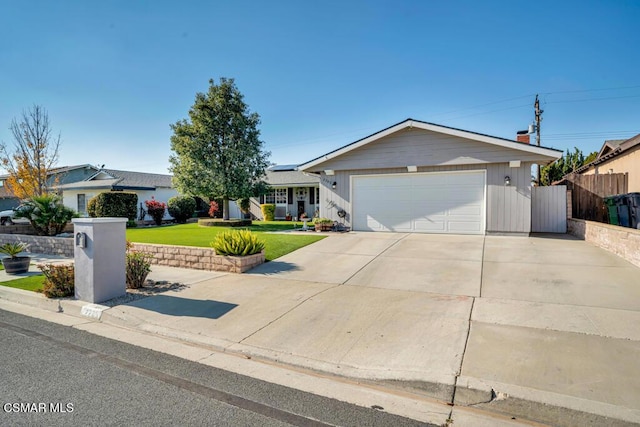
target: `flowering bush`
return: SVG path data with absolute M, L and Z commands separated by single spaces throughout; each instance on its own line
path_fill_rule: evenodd
M 153 219 L 156 225 L 161 225 L 164 215 L 166 208 L 166 204 L 162 202 L 156 201 L 152 195 L 151 200 L 144 201 L 147 208 L 148 213 Z
M 42 293 L 49 298 L 73 296 L 75 291 L 74 290 L 75 279 L 74 276 L 74 265 L 52 264 L 37 265 L 45 277 Z
M 219 208 L 219 206 L 217 202 L 215 201 L 211 201 L 209 205 L 210 207 L 208 213 L 210 217 L 214 217 L 215 213 L 218 212 Z

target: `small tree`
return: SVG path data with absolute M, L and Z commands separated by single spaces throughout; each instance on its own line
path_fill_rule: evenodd
M 158 226 L 162 224 L 162 222 L 166 208 L 166 204 L 162 202 L 156 201 L 152 196 L 152 199 L 145 201 L 145 206 L 146 204 L 148 214 L 152 217 L 154 221 Z
M 215 216 L 216 212 L 220 211 L 219 210 L 219 206 L 218 204 L 215 200 L 211 200 L 209 204 L 209 208 L 208 215 L 212 218 Z
M 260 119 L 258 113 L 251 113 L 233 79 L 221 78 L 218 86 L 212 79 L 207 94 L 197 93 L 194 104 L 189 111 L 189 120 L 181 120 L 172 125 L 171 148 L 174 153 L 170 158 L 173 181 L 180 192 L 200 196 L 206 199 L 222 198 L 223 219 L 229 219 L 229 200 L 251 197 L 262 193 L 267 189 L 263 179 L 269 153 L 263 150 L 263 142 L 259 139 L 260 133 L 258 129 Z
M 6 182 L 8 187 L 17 198 L 24 199 L 36 196 L 42 196 L 47 193 L 48 179 L 49 173 L 57 162 L 60 143 L 60 134 L 56 137 L 52 135 L 52 131 L 46 110 L 38 105 L 34 105 L 29 111 L 23 111 L 20 121 L 13 119 L 9 127 L 14 139 L 13 148 L 8 147 L 4 142 L 0 146 L 0 164 L 10 174 Z
M 20 217 L 29 219 L 31 224 L 39 235 L 49 236 L 53 236 L 61 233 L 71 219 L 77 216 L 77 213 L 71 209 L 63 205 L 59 197 L 54 195 L 45 195 L 33 197 L 24 203 L 24 207 L 16 212 L 16 217 Z
M 196 202 L 193 197 L 187 196 L 176 196 L 169 199 L 167 204 L 169 213 L 178 223 L 185 223 L 188 219 L 192 217 L 196 209 Z

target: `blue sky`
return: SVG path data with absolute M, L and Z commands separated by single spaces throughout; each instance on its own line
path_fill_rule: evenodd
M 54 129 L 63 134 L 59 165 L 106 164 L 108 168 L 167 173 L 171 131 L 169 125 L 186 116 L 197 92 L 206 92 L 209 78 L 233 77 L 251 109 L 261 115 L 261 135 L 274 163 L 282 164 L 303 162 L 410 117 L 439 124 L 509 138 L 532 122 L 534 95 L 539 92 L 543 110 L 542 144 L 563 150 L 576 146 L 586 152 L 598 150 L 605 139 L 628 138 L 640 132 L 640 30 L 640 2 L 634 1 L 409 1 L 184 1 L 58 1 L 0 0 L 0 141 L 12 144 L 9 123 L 25 109 L 36 103 L 47 108 Z

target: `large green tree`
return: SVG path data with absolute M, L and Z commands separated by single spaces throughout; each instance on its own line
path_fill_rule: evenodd
M 223 199 L 223 219 L 229 219 L 229 201 L 254 196 L 262 193 L 268 188 L 263 180 L 270 153 L 263 150 L 263 142 L 259 139 L 260 133 L 258 129 L 260 119 L 258 114 L 249 110 L 235 84 L 233 79 L 221 78 L 218 86 L 211 78 L 208 93 L 196 93 L 195 101 L 189 112 L 189 120 L 181 120 L 172 125 L 171 148 L 174 154 L 170 156 L 171 169 L 174 184 L 181 193 L 211 199 Z
M 597 152 L 592 152 L 586 158 L 581 150 L 576 147 L 575 146 L 573 151 L 567 150 L 565 154 L 558 160 L 546 166 L 542 167 L 541 172 L 541 185 L 551 185 L 551 183 L 561 180 L 566 175 L 572 172 L 586 164 L 594 160 L 597 156 Z

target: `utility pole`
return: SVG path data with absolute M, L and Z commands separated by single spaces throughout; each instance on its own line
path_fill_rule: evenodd
M 538 94 L 536 94 L 535 103 L 534 101 L 535 115 L 536 141 L 537 146 L 540 147 L 540 140 L 541 136 L 540 131 L 540 124 L 542 120 L 542 116 L 543 110 L 540 109 L 539 103 Z M 539 164 L 537 166 L 537 176 L 536 181 L 539 186 L 540 184 L 540 170 L 541 168 Z

